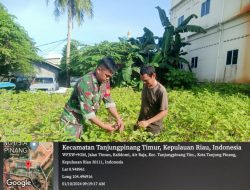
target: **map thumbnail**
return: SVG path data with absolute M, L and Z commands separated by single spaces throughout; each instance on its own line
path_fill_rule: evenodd
M 52 184 L 53 170 L 53 143 L 49 142 L 32 142 L 28 143 L 10 142 L 8 143 L 4 143 L 4 169 L 3 180 L 4 190 L 53 190 Z

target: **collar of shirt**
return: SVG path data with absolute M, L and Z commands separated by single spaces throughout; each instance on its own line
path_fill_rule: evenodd
M 94 85 L 95 84 L 101 85 L 97 82 L 99 81 L 97 80 L 95 72 L 91 72 L 90 74 L 91 74 L 93 81 Z

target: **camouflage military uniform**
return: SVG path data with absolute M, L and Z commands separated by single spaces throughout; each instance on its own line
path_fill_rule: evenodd
M 65 127 L 66 131 L 68 131 L 77 138 L 80 138 L 83 128 L 83 121 L 89 119 L 94 118 L 97 110 L 100 106 L 101 100 L 103 100 L 106 108 L 115 107 L 115 104 L 112 99 L 110 95 L 110 85 L 109 81 L 99 84 L 97 80 L 94 72 L 90 72 L 82 77 L 77 83 L 71 96 L 69 100 L 66 104 L 63 112 L 61 118 L 61 122 Z

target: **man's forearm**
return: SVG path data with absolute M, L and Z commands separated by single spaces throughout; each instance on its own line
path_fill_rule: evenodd
M 102 128 L 105 128 L 105 124 L 97 117 L 95 117 L 88 120 L 92 121 L 90 122 L 93 123 L 98 126 Z
M 168 111 L 169 110 L 162 110 L 162 111 L 158 113 L 158 114 L 151 118 L 146 121 L 150 124 L 153 123 L 162 119 L 167 115 Z
M 121 119 L 121 118 L 116 108 L 117 107 L 111 107 L 107 109 L 109 110 L 109 111 L 113 117 L 117 120 Z

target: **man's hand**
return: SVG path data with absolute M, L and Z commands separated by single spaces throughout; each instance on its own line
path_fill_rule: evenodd
M 108 130 L 106 131 L 112 132 L 118 129 L 113 125 L 111 124 L 103 124 L 105 125 L 101 128 Z
M 104 129 L 110 132 L 117 130 L 117 128 L 113 125 L 108 123 L 104 123 L 97 117 L 95 117 L 88 120 L 92 121 L 91 122 Z
M 124 124 L 121 118 L 119 120 L 118 118 L 116 124 L 118 127 L 119 131 L 123 131 L 124 129 Z
M 108 109 L 112 116 L 116 119 L 116 123 L 115 126 L 117 126 L 119 130 L 119 131 L 123 131 L 124 129 L 124 124 L 120 116 L 117 111 L 116 107 L 112 107 L 108 108 Z
M 148 127 L 150 124 L 147 120 L 142 120 L 144 121 L 140 121 L 137 123 L 139 127 L 144 128 Z

